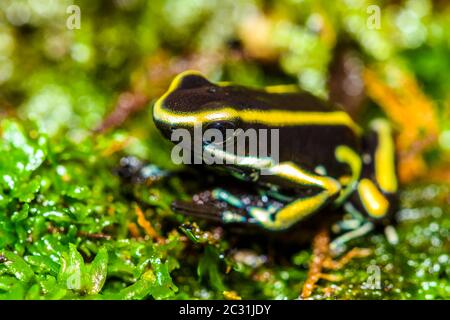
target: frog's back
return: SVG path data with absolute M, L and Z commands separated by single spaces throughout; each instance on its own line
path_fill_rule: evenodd
M 244 111 L 253 111 L 267 114 L 267 121 L 254 122 L 248 121 L 242 124 L 242 129 L 279 129 L 279 162 L 292 162 L 310 171 L 317 171 L 318 167 L 329 175 L 337 178 L 348 173 L 349 169 L 347 165 L 336 160 L 335 154 L 337 146 L 344 145 L 358 152 L 360 148 L 359 129 L 346 112 L 341 108 L 306 92 L 271 93 L 260 90 L 250 90 L 239 87 L 231 87 L 226 91 L 232 99 L 234 106 L 239 106 Z M 273 150 L 273 146 L 269 145 L 269 150 Z M 281 115 L 281 119 L 276 118 Z
M 319 98 L 305 91 L 273 93 L 260 89 L 249 89 L 245 87 L 237 86 L 230 86 L 226 87 L 222 87 L 218 94 L 217 98 L 229 101 L 231 105 L 242 110 L 259 110 L 263 111 L 278 110 L 294 111 L 317 112 L 327 112 L 342 111 L 342 109 Z
M 292 111 L 330 112 L 343 110 L 307 92 L 298 90 L 287 92 L 280 90 L 276 93 L 268 89 L 258 89 L 235 85 L 220 85 L 212 83 L 204 78 L 197 75 L 188 75 L 182 77 L 178 82 L 176 88 L 170 90 L 169 94 L 162 99 L 163 108 L 181 113 L 189 113 L 207 110 L 216 110 L 228 107 L 241 111 L 257 110 L 264 111 L 283 110 Z

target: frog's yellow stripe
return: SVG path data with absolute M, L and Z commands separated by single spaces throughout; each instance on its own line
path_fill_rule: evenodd
M 382 119 L 376 119 L 371 124 L 372 129 L 376 131 L 378 135 L 378 143 L 375 155 L 375 175 L 377 183 L 384 192 L 393 193 L 397 192 L 398 185 L 395 168 L 395 148 L 390 126 L 388 122 Z
M 262 158 L 258 157 L 246 156 L 242 156 L 227 152 L 221 149 L 216 147 L 212 144 L 208 144 L 210 145 L 205 146 L 204 151 L 209 155 L 220 161 L 219 163 L 239 165 L 240 166 L 248 166 L 254 168 L 262 169 L 269 168 L 274 165 L 274 161 L 269 157 L 264 157 Z
M 263 89 L 267 92 L 270 93 L 296 93 L 301 92 L 300 88 L 296 85 L 290 84 L 286 84 L 284 85 L 277 85 L 267 86 Z
M 264 210 L 253 210 L 249 212 L 253 217 L 267 229 L 277 231 L 286 229 L 292 226 L 314 212 L 320 209 L 326 202 L 328 198 L 327 193 L 321 193 L 315 196 L 297 200 L 283 208 L 275 214 L 275 218 L 273 221 L 270 217 Z
M 351 177 L 347 184 L 345 188 L 341 193 L 338 199 L 336 200 L 336 204 L 338 205 L 345 201 L 348 197 L 355 189 L 359 178 L 361 173 L 362 163 L 360 156 L 352 149 L 349 146 L 341 145 L 336 148 L 335 152 L 335 156 L 338 161 L 345 163 L 349 165 L 351 170 Z
M 209 121 L 219 120 L 234 119 L 238 118 L 249 123 L 259 123 L 274 126 L 320 125 L 341 125 L 349 127 L 356 133 L 361 133 L 361 129 L 351 118 L 347 113 L 342 111 L 328 112 L 312 112 L 281 110 L 237 110 L 231 107 L 225 107 L 219 110 L 207 110 L 196 112 L 182 113 L 169 111 L 163 107 L 164 102 L 168 95 L 178 87 L 184 77 L 188 75 L 202 75 L 198 72 L 194 71 L 187 71 L 180 74 L 174 79 L 167 92 L 155 103 L 153 114 L 156 119 L 169 124 L 180 124 L 193 126 L 197 124 L 202 124 Z
M 269 125 L 278 126 L 314 125 L 340 125 L 347 126 L 357 133 L 361 132 L 359 128 L 352 120 L 347 113 L 339 111 L 333 112 L 306 112 L 298 111 L 276 110 L 263 111 L 257 110 L 245 110 L 238 113 L 239 118 L 249 123 L 261 123 Z
M 302 91 L 298 85 L 292 84 L 282 84 L 278 85 L 272 85 L 264 87 L 263 90 L 268 93 L 276 93 L 280 94 L 287 93 L 297 93 Z M 232 86 L 233 84 L 232 82 L 228 81 L 220 81 L 215 84 L 221 87 Z M 256 86 L 248 86 L 253 89 L 257 90 L 260 88 Z
M 341 186 L 338 181 L 330 177 L 317 175 L 313 174 L 302 169 L 296 165 L 290 162 L 284 162 L 270 168 L 268 172 L 277 176 L 285 178 L 294 182 L 300 185 L 316 186 L 321 188 L 327 190 L 330 196 L 335 194 L 341 190 Z
M 359 196 L 364 207 L 369 215 L 375 218 L 380 218 L 386 215 L 388 211 L 389 206 L 389 202 L 384 196 L 377 188 L 371 180 L 367 179 L 362 179 L 359 183 L 357 188 Z
M 163 103 L 168 96 L 179 87 L 183 78 L 189 75 L 194 75 L 203 76 L 200 72 L 193 70 L 187 70 L 177 75 L 173 80 L 170 85 L 168 90 L 156 101 L 154 105 L 153 112 L 154 116 L 160 118 L 158 117 L 163 116 L 168 112 L 163 109 Z M 163 121 L 163 118 L 159 119 Z
M 178 124 L 191 125 L 200 124 L 215 120 L 240 119 L 248 123 L 259 123 L 274 126 L 287 126 L 310 125 L 329 125 L 333 126 L 340 125 L 349 127 L 356 133 L 360 134 L 360 129 L 345 112 L 310 112 L 274 110 L 245 110 L 239 111 L 230 107 L 217 110 L 194 112 L 186 114 L 178 113 L 172 113 L 168 111 L 159 112 L 155 112 L 155 118 L 170 124 Z

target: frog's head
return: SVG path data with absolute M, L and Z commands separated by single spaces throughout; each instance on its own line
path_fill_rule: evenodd
M 211 83 L 200 73 L 196 71 L 185 71 L 177 76 L 172 82 L 168 90 L 155 104 L 153 110 L 153 118 L 157 127 L 166 138 L 170 139 L 172 132 L 176 129 L 186 129 L 192 133 L 195 126 L 201 126 L 203 130 L 214 128 L 221 130 L 235 127 L 237 120 L 237 111 L 231 107 L 227 100 L 228 93 L 221 86 Z
M 246 94 L 236 86 L 232 87 L 227 85 L 210 83 L 203 75 L 196 71 L 185 71 L 177 76 L 172 82 L 168 90 L 155 104 L 153 110 L 153 118 L 157 127 L 167 139 L 179 141 L 180 136 L 175 134 L 177 129 L 187 130 L 191 135 L 191 144 L 187 146 L 197 155 L 200 150 L 194 145 L 199 137 L 203 138 L 200 142 L 202 151 L 224 159 L 234 159 L 232 163 L 245 163 L 249 161 L 258 162 L 252 158 L 245 159 L 229 153 L 218 153 L 227 141 L 231 141 L 244 131 L 235 129 L 245 129 L 248 123 L 241 118 L 241 112 L 243 108 L 250 108 Z M 215 136 L 208 142 L 206 130 L 216 129 L 213 131 L 222 133 L 219 141 Z
M 187 129 L 194 137 L 194 127 L 201 128 L 202 132 L 208 129 L 218 129 L 225 135 L 226 129 L 237 129 L 238 120 L 238 112 L 231 104 L 229 100 L 229 94 L 226 89 L 222 86 L 211 83 L 200 73 L 196 71 L 185 71 L 177 76 L 172 82 L 168 90 L 155 104 L 153 110 L 153 118 L 157 127 L 167 139 L 171 139 L 172 132 L 177 129 Z

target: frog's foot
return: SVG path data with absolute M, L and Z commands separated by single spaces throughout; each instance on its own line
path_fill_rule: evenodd
M 263 206 L 250 205 L 239 198 L 224 190 L 219 188 L 212 190 L 212 195 L 214 199 L 225 202 L 226 203 L 233 208 L 238 209 L 239 213 L 234 210 L 224 210 L 221 215 L 222 221 L 225 223 L 251 223 L 256 224 L 262 221 L 269 221 L 274 213 L 278 211 L 280 207 L 270 202 L 269 197 L 265 194 L 260 195 L 261 202 Z
M 272 201 L 267 201 L 259 196 L 255 195 L 244 194 L 234 195 L 223 189 L 217 188 L 211 191 L 207 191 L 202 194 L 198 194 L 194 196 L 192 201 L 187 201 L 177 200 L 173 202 L 171 206 L 172 210 L 184 215 L 197 218 L 225 224 L 252 224 L 256 225 L 256 220 L 252 217 L 251 213 L 259 211 L 269 214 L 276 211 L 272 205 Z
M 346 232 L 335 239 L 331 242 L 330 247 L 331 252 L 334 256 L 338 255 L 342 253 L 346 250 L 346 243 L 354 239 L 361 237 L 365 235 L 374 229 L 374 226 L 372 222 L 367 221 L 356 228 Z
M 384 231 L 387 241 L 393 246 L 398 244 L 399 240 L 399 238 L 396 230 L 394 226 L 393 225 L 389 225 L 385 227 Z
M 217 188 L 212 191 L 212 197 L 217 200 L 222 201 L 233 207 L 240 209 L 246 208 L 245 207 L 245 205 L 243 201 L 237 197 L 225 190 L 220 188 Z
M 338 255 L 346 251 L 346 243 L 356 238 L 363 236 L 373 230 L 374 226 L 372 222 L 368 221 L 351 203 L 346 203 L 344 207 L 347 213 L 343 220 L 339 221 L 332 226 L 332 231 L 336 234 L 341 234 L 331 242 L 330 247 L 331 251 L 333 255 Z
M 204 204 L 197 204 L 191 201 L 184 201 L 176 200 L 171 205 L 172 210 L 183 215 L 217 222 L 222 223 L 222 211 L 214 205 Z
M 248 212 L 254 208 L 244 203 L 245 202 L 250 202 L 249 198 L 244 195 L 236 196 L 223 189 L 217 188 L 213 190 L 204 192 L 207 194 L 206 198 L 199 202 L 195 200 L 191 201 L 184 201 L 178 200 L 173 202 L 171 206 L 173 211 L 192 217 L 225 224 L 242 223 L 246 224 L 254 221 L 249 218 Z M 202 194 L 197 194 L 196 198 L 203 198 Z

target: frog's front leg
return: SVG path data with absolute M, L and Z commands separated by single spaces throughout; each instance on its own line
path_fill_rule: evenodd
M 311 214 L 317 211 L 339 194 L 341 187 L 338 181 L 330 177 L 317 175 L 309 172 L 290 162 L 285 162 L 268 169 L 268 173 L 290 181 L 300 186 L 307 187 L 317 188 L 322 189 L 318 194 L 294 200 L 281 208 L 270 206 L 266 208 L 251 206 L 245 208 L 249 216 L 245 221 L 249 223 L 254 223 L 259 225 L 266 229 L 275 231 L 287 229 Z M 235 216 L 229 216 L 225 213 L 224 218 L 224 222 L 238 222 Z M 223 195 L 221 199 L 231 204 L 236 203 L 233 198 L 228 195 Z M 238 204 L 238 207 L 243 207 Z
M 247 204 L 240 198 L 221 188 L 217 188 L 212 191 L 212 195 L 214 199 L 225 202 L 232 207 L 245 211 L 248 215 L 244 215 L 235 212 L 231 210 L 226 210 L 221 213 L 221 218 L 224 223 L 256 223 L 255 219 L 253 218 L 254 214 L 258 211 L 264 212 L 268 214 L 273 214 L 278 208 L 272 204 L 269 203 L 268 197 L 265 192 L 261 191 L 260 194 L 261 202 L 268 206 L 263 207 L 259 207 L 252 205 Z

